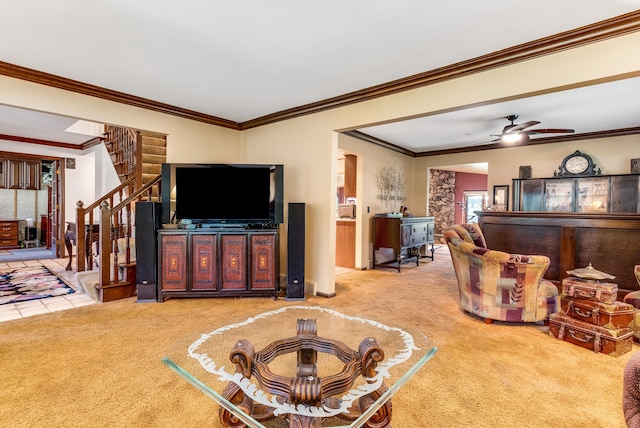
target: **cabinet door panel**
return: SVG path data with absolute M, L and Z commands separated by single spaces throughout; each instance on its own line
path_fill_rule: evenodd
M 187 291 L 187 264 L 186 260 L 187 254 L 187 234 L 181 234 L 179 235 L 163 235 L 160 237 L 161 241 L 161 285 L 161 290 L 176 290 Z
M 400 245 L 401 247 L 405 247 L 411 245 L 411 226 L 409 225 L 401 225 L 400 228 L 401 237 L 400 238 Z
M 40 190 L 40 185 L 41 169 L 42 169 L 40 161 L 24 161 L 23 185 L 23 189 L 32 190 Z
M 565 180 L 548 180 L 546 183 L 546 191 L 545 195 L 546 205 L 546 211 L 553 212 L 570 212 L 574 211 L 575 189 L 575 182 L 572 178 Z
M 639 200 L 640 192 L 640 176 L 636 175 L 629 176 L 623 176 L 611 177 L 611 212 L 616 213 L 639 213 Z
M 247 261 L 247 242 L 246 235 L 220 235 L 221 245 L 222 269 L 221 290 L 232 289 L 246 289 Z
M 275 276 L 275 235 L 264 235 L 259 234 L 255 235 L 251 235 L 251 280 L 250 289 L 275 289 L 277 279 Z
M 576 180 L 578 189 L 576 204 L 576 212 L 600 212 L 604 213 L 609 212 L 608 203 L 609 205 L 609 178 L 593 178 L 578 179 Z
M 192 249 L 191 261 L 192 277 L 192 290 L 217 290 L 217 235 L 213 234 L 202 235 L 198 234 L 193 234 L 191 243 Z
M 521 211 L 544 211 L 544 180 L 523 180 L 521 186 L 522 186 L 521 199 Z
M 23 166 L 24 162 L 22 161 L 13 160 L 9 159 L 6 163 L 7 169 L 6 173 L 7 177 L 7 188 L 14 189 L 21 189 L 23 185 L 23 172 L 24 170 Z

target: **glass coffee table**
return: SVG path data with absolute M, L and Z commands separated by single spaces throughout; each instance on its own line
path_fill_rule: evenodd
M 437 348 L 417 328 L 404 328 L 383 324 L 367 318 L 351 316 L 325 308 L 309 306 L 289 306 L 259 314 L 240 322 L 184 337 L 174 344 L 162 361 L 219 405 L 218 413 L 222 427 L 391 427 L 392 411 L 391 397 L 437 352 Z

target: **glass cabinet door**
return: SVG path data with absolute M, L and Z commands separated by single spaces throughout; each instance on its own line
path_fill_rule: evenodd
M 609 211 L 609 177 L 605 178 L 586 178 L 577 180 L 578 194 L 576 212 L 601 212 L 605 213 Z
M 546 211 L 551 212 L 573 212 L 573 203 L 575 191 L 574 179 L 569 179 L 567 180 L 548 180 L 546 183 L 546 192 L 545 197 L 546 207 Z

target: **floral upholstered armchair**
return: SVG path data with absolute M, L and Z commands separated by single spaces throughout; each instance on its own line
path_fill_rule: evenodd
M 530 322 L 547 321 L 550 314 L 557 312 L 559 307 L 558 287 L 543 277 L 550 264 L 549 257 L 541 255 L 518 255 L 488 249 L 480 227 L 476 223 L 452 225 L 444 231 L 444 236 L 449 248 L 458 283 L 460 298 L 460 305 L 463 310 L 481 317 L 489 324 L 494 320 L 513 322 Z

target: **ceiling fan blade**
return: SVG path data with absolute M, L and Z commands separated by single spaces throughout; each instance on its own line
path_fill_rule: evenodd
M 523 130 L 527 128 L 538 124 L 542 122 L 536 121 L 529 121 L 521 124 L 513 125 L 509 125 L 503 129 L 503 134 L 509 134 L 518 132 Z
M 527 134 L 550 134 L 569 133 L 573 133 L 576 131 L 572 129 L 560 129 L 548 128 L 546 129 L 536 129 L 524 131 L 523 132 Z

